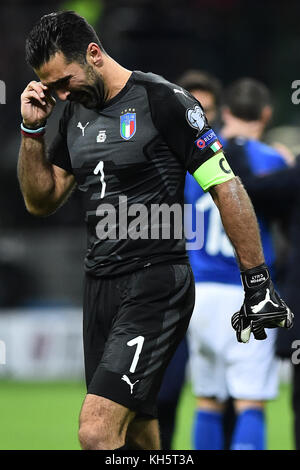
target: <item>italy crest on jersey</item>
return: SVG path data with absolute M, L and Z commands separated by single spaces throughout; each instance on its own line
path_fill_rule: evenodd
M 136 116 L 135 109 L 127 109 L 121 113 L 120 120 L 120 133 L 122 138 L 126 140 L 128 140 L 132 138 L 136 131 Z

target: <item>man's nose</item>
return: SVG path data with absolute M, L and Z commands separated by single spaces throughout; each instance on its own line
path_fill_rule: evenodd
M 70 91 L 64 90 L 57 90 L 56 92 L 59 99 L 63 101 L 67 100 L 68 96 L 70 95 Z

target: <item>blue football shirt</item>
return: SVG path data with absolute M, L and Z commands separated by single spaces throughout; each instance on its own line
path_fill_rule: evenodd
M 195 224 L 197 211 L 202 212 L 204 224 L 204 244 L 201 250 L 189 250 L 189 256 L 196 282 L 217 282 L 227 284 L 240 285 L 240 272 L 235 257 L 233 248 L 224 230 L 218 210 L 211 197 L 209 192 L 204 192 L 194 178 L 189 174 L 187 174 L 185 189 L 185 202 L 192 205 L 192 210 L 193 224 Z M 261 142 L 254 140 L 240 139 L 239 144 L 244 146 L 244 151 L 251 171 L 255 174 L 264 174 L 281 169 L 286 166 L 284 161 L 280 154 L 271 147 Z M 267 265 L 272 269 L 275 258 L 273 243 L 269 225 L 266 221 L 258 217 L 264 253 Z M 226 142 L 223 141 L 224 148 L 226 151 Z

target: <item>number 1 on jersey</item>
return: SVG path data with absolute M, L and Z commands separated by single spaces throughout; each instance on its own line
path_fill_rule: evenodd
M 130 372 L 133 373 L 135 372 L 139 358 L 144 342 L 144 338 L 145 339 L 143 336 L 139 336 L 127 342 L 128 347 L 129 346 L 133 346 L 137 344 L 137 346 L 133 360 L 130 368 Z
M 101 193 L 100 197 L 101 199 L 104 197 L 106 188 L 106 183 L 104 179 L 105 178 L 104 169 L 104 162 L 102 161 L 100 161 L 97 165 L 94 170 L 94 174 L 97 175 L 100 171 L 100 181 L 102 185 Z

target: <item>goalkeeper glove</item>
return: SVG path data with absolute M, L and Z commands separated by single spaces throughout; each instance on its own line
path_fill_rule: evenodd
M 240 310 L 233 315 L 231 320 L 232 326 L 235 329 L 238 342 L 246 343 L 250 340 L 251 331 L 257 341 L 267 338 L 265 328 L 274 328 L 279 327 L 292 328 L 294 315 L 285 303 L 279 296 L 275 290 L 266 264 L 261 265 L 241 272 L 241 278 L 245 293 L 245 297 L 244 302 Z

